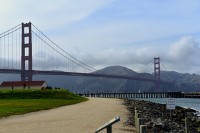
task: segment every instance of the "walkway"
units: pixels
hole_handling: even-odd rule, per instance
[[[90,98],[90,100],[86,102],[74,105],[67,106],[61,107],[54,109],[30,113],[23,115],[13,116],[6,118],[0,120],[0,132],[5,133],[93,133],[98,127],[102,125],[106,122],[118,115],[121,117],[121,121],[117,123],[113,126],[113,133],[131,133],[130,129],[124,127],[123,124],[126,121],[128,112],[123,104],[123,101],[118,99],[93,98]]]

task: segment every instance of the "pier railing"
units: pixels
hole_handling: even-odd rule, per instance
[[[185,94],[181,92],[146,92],[144,93],[85,93],[79,94],[80,96],[89,97],[95,97],[110,98],[126,98],[124,99],[129,98],[185,98]]]

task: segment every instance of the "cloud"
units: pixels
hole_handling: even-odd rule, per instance
[[[174,69],[178,71],[184,72],[188,72],[192,73],[192,72],[196,73],[200,73],[199,67],[200,63],[199,61],[198,61],[200,57],[200,52],[199,54],[200,48],[200,43],[194,39],[194,38],[190,36],[186,36],[186,37],[181,38],[181,40],[173,44],[169,47],[169,54],[166,60],[167,60],[168,63],[171,69]]]
[[[133,70],[137,70],[145,65],[147,65],[151,62],[153,62],[153,58],[156,57],[160,57],[162,62],[162,64],[164,64],[168,71],[172,71],[196,73],[200,73],[199,67],[200,63],[200,62],[197,61],[200,59],[200,43],[190,36],[187,36],[183,37],[178,41],[168,46],[168,48],[163,47],[163,49],[159,48],[155,46],[150,46],[135,48],[134,47],[127,49],[123,49],[111,48],[94,54],[80,53],[78,54],[78,58],[86,63],[98,68],[101,68],[112,65],[120,65],[129,67],[133,69]],[[162,70],[166,70],[165,69],[162,65]],[[153,70],[153,65],[152,67],[152,72]]]
[[[169,50],[169,54],[170,58],[176,61],[183,61],[183,60],[185,61],[189,59],[191,57],[195,55],[196,56],[200,55],[198,54],[199,52],[198,53],[199,47],[199,43],[194,40],[195,39],[190,36],[186,36],[188,37],[183,37],[180,41],[171,45]]]
[[[0,17],[1,21],[0,24],[4,26],[4,27],[8,27],[16,25],[22,22],[27,22],[31,21],[39,27],[42,27],[44,31],[45,30],[50,29],[54,29],[60,27],[67,26],[72,23],[83,20],[102,8],[114,0],[87,0],[87,2],[80,0],[59,0],[55,2],[56,1],[42,0],[37,2],[33,0],[25,1],[27,0],[17,0],[13,2],[12,0],[0,0]]]

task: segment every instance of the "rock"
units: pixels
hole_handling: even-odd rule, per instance
[[[130,100],[125,100],[125,104],[130,112],[130,116],[128,122],[127,120],[127,125],[131,125],[134,126],[134,117],[135,109],[136,107],[138,111],[141,115],[144,120],[144,122],[147,126],[148,133],[149,132],[154,132],[152,131],[162,132],[166,132],[164,133],[170,132],[171,128],[170,123],[171,123],[169,110],[166,110],[166,105],[162,104],[159,104],[151,102],[146,101]],[[200,121],[196,115],[194,114],[195,110],[191,109],[187,109],[180,107],[177,106],[176,108],[172,113],[173,132],[182,133],[186,132],[185,131],[184,125],[185,127],[185,118],[186,114],[188,115],[188,119],[190,122],[190,131],[195,132],[193,133],[199,132],[195,129],[200,125]]]

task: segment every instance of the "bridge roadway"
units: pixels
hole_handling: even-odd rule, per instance
[[[107,78],[122,79],[137,80],[142,81],[153,82],[157,81],[155,79],[151,79],[136,77],[130,76],[114,75],[101,74],[93,73],[85,73],[71,72],[55,71],[44,71],[36,70],[32,70],[32,74],[35,75],[60,75],[75,76],[93,77],[102,77]],[[0,69],[0,73],[8,73],[17,74],[21,74],[22,71],[18,69]],[[166,82],[164,81],[159,81],[162,82]]]

